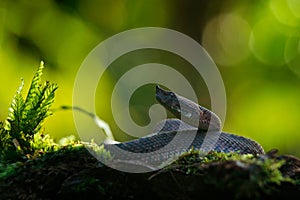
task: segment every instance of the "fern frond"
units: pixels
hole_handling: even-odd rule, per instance
[[[1,120],[0,123],[0,152],[2,152],[5,148],[9,139],[9,135],[7,131],[6,131],[4,127],[5,125]]]
[[[22,79],[21,85],[18,89],[12,101],[11,105],[9,109],[8,117],[7,117],[5,129],[11,132],[12,126],[13,123],[15,127],[20,127],[21,130],[21,124],[25,107],[25,103],[23,98],[22,96],[22,92],[24,85],[24,80]]]
[[[35,133],[35,129],[39,121],[37,121],[38,116],[41,114],[39,110],[44,99],[44,94],[47,89],[45,86],[41,85],[39,87],[35,88],[32,89],[31,93],[34,94],[32,99],[30,100],[25,108],[25,113],[24,117],[22,121],[22,127],[25,127],[26,129],[26,134],[31,135],[32,135]]]
[[[59,87],[55,84],[52,84],[47,81],[43,84],[39,83],[41,82],[42,71],[44,66],[42,61],[41,64],[34,77],[31,84],[27,97],[25,101],[25,110],[21,126],[27,129],[25,133],[26,137],[30,137],[39,131],[45,118],[51,114],[49,110],[54,101],[54,96],[55,90]]]
[[[41,91],[39,91],[39,97],[41,94],[41,98],[40,96],[38,107],[36,107],[35,111],[32,116],[33,119],[30,119],[32,127],[31,126],[32,129],[35,133],[39,131],[45,118],[52,114],[51,113],[50,108],[54,101],[55,93],[55,92],[58,87],[56,84],[51,84],[47,81],[42,87],[41,85]]]
[[[49,110],[51,106],[54,102],[55,92],[58,88],[58,85],[56,84],[51,84],[48,82],[46,82],[46,86],[45,87],[46,89],[44,93],[43,100],[38,110],[44,111],[42,112],[45,113],[45,117],[51,115],[51,111]]]
[[[36,92],[38,87],[39,89],[40,85],[41,79],[43,72],[44,67],[44,63],[45,62],[41,61],[40,66],[37,71],[36,71],[31,83],[28,93],[26,97],[25,106],[28,109],[30,109],[31,105],[36,99]]]

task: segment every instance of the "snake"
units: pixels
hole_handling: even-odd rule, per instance
[[[112,144],[104,144],[104,148],[113,153],[115,160],[126,160],[129,162],[157,165],[170,158],[188,151],[192,149],[201,151],[206,153],[212,151],[228,153],[233,152],[240,154],[251,154],[255,155],[264,154],[264,148],[256,141],[246,137],[221,131],[222,124],[220,118],[212,111],[194,102],[171,91],[163,89],[157,85],[156,88],[156,100],[164,107],[173,114],[177,118],[171,119],[166,119],[160,122],[152,134],[134,140]]]

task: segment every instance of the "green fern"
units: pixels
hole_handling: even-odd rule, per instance
[[[7,140],[8,142],[9,137],[6,130],[4,129],[4,125],[5,126],[3,122],[0,121],[0,151],[1,149],[0,153],[4,150],[7,145]]]
[[[55,92],[58,87],[56,84],[49,83],[48,81],[42,84],[41,81],[42,72],[45,64],[41,62],[40,66],[36,72],[31,83],[28,93],[25,99],[23,98],[22,93],[24,85],[24,81],[23,80],[12,101],[11,105],[4,129],[0,127],[1,131],[0,134],[1,150],[9,150],[16,149],[25,154],[29,154],[33,153],[32,143],[35,134],[40,132],[43,123],[46,117],[52,114],[50,108],[54,101]]]

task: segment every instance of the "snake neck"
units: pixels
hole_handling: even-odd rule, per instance
[[[192,101],[177,94],[173,92],[164,90],[158,86],[156,88],[156,97],[157,101],[173,114],[179,119],[180,119],[186,123],[201,130],[221,131],[221,121],[217,115],[211,111],[199,105]]]

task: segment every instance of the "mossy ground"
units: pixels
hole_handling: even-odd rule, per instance
[[[134,174],[122,172],[109,168],[102,164],[89,153],[83,145],[74,143],[74,145],[67,145],[55,151],[47,152],[23,162],[18,162],[7,165],[6,171],[2,169],[2,177],[0,181],[0,199],[76,199],[94,197],[106,199],[195,199],[207,197],[211,199],[219,199],[225,196],[231,199],[279,199],[300,194],[299,173],[299,164],[297,158],[292,162],[274,154],[260,156],[229,154],[212,152],[201,158],[196,150],[182,155],[180,159],[164,168],[150,173]]]

